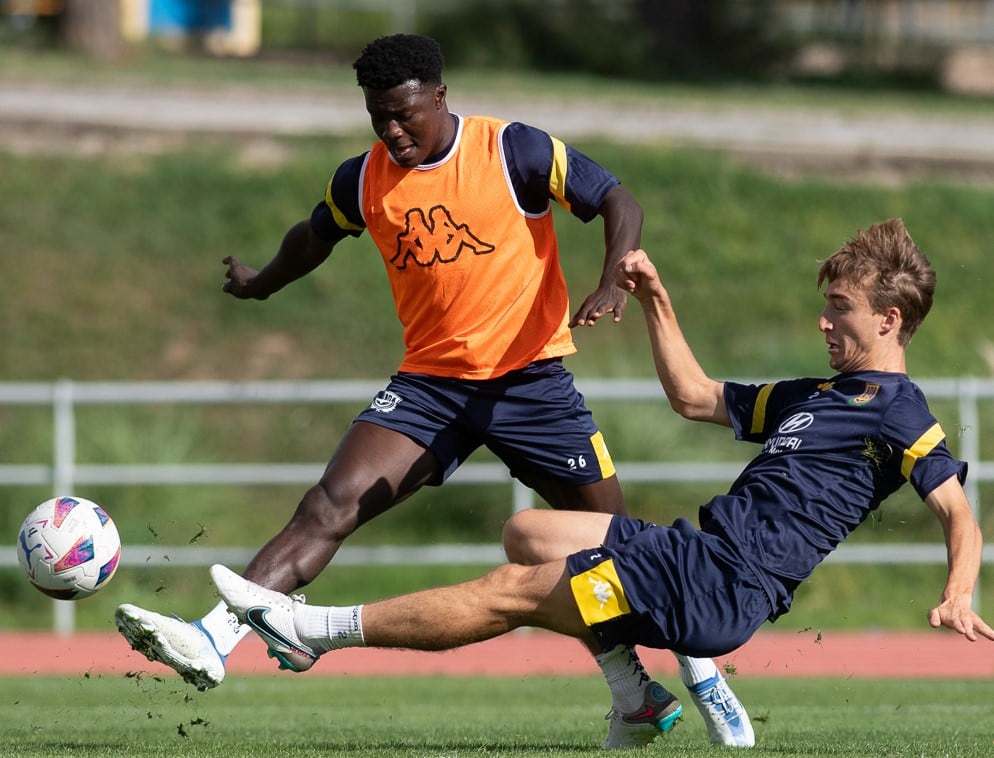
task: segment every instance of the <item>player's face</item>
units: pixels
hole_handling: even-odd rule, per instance
[[[425,84],[415,81],[410,81],[387,90],[363,89],[366,106],[375,134],[386,146],[394,160],[401,166],[409,168],[418,166],[430,156],[444,149],[451,139],[454,127],[445,102],[446,88],[444,84]]]
[[[825,292],[825,307],[819,319],[819,329],[824,334],[828,346],[829,364],[831,368],[841,373],[875,368],[875,360],[880,343],[882,316],[873,312],[865,292],[845,280],[836,280],[829,283]]]

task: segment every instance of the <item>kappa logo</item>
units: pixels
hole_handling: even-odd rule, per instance
[[[406,269],[409,260],[413,259],[419,266],[426,267],[438,262],[449,263],[455,261],[466,248],[476,255],[482,255],[494,252],[495,246],[481,240],[472,233],[466,224],[457,224],[445,206],[439,205],[431,208],[427,215],[422,209],[416,208],[409,210],[406,215],[406,229],[399,234],[397,251],[390,262],[399,269]]]
[[[589,581],[593,584],[593,593],[599,604],[600,609],[603,609],[606,604],[613,598],[613,591],[609,582],[592,577],[588,577]]]
[[[397,394],[387,390],[381,390],[374,398],[369,407],[378,413],[389,413],[396,409],[400,402],[402,402],[402,398]]]

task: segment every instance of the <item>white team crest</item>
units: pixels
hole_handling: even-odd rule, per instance
[[[389,413],[396,409],[402,398],[396,394],[387,390],[383,390],[376,395],[370,405],[370,408],[379,413]]]

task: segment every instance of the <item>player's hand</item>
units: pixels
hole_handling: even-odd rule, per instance
[[[657,270],[644,250],[640,249],[628,252],[615,270],[615,278],[617,286],[623,291],[631,294],[640,300],[663,293],[663,288]]]
[[[977,614],[973,611],[971,603],[972,598],[968,595],[944,598],[939,605],[929,611],[928,618],[929,624],[934,628],[945,626],[954,630],[963,635],[971,641],[977,641],[978,635],[994,641],[994,630]]]
[[[253,285],[259,272],[253,268],[242,263],[234,256],[227,256],[221,261],[228,267],[225,273],[226,280],[222,286],[222,290],[240,299],[256,299],[265,300],[269,293],[260,293]]]
[[[627,302],[627,294],[612,282],[597,289],[584,300],[568,324],[570,328],[577,326],[592,326],[601,318],[609,313],[613,313],[613,321],[616,323],[620,321]]]

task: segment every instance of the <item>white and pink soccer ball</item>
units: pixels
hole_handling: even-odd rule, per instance
[[[74,600],[91,595],[103,588],[113,576],[119,563],[121,545],[117,528],[108,514],[94,502],[79,497],[55,497],[37,506],[25,519],[18,534],[17,549],[18,559],[31,584],[44,594],[57,599]]]

